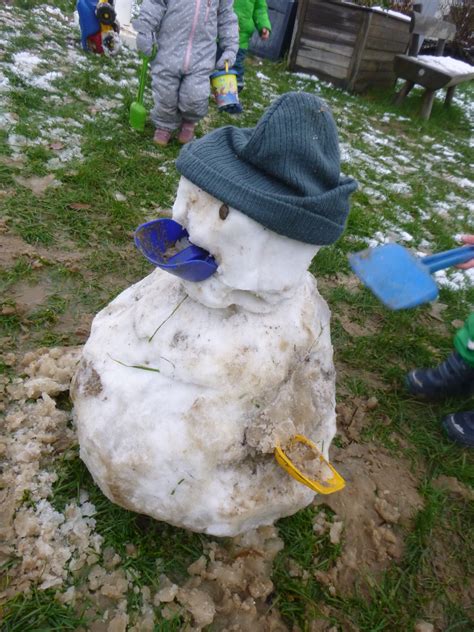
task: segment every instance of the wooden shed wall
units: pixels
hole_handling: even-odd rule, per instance
[[[368,27],[367,37],[361,55],[357,73],[352,79],[352,88],[356,91],[361,91],[372,85],[380,87],[390,86],[395,82],[394,63],[394,55],[406,52],[410,40],[409,26],[410,22],[384,15],[378,12],[372,11]]]
[[[392,68],[394,55],[406,50],[409,37],[409,22],[348,3],[342,3],[329,0],[300,0],[295,30],[289,60],[290,69],[313,73],[342,87],[357,90],[364,90],[369,84],[386,85],[394,81],[394,77]]]
[[[299,42],[294,62],[294,68],[308,72],[314,72],[320,76],[338,80],[337,82],[345,86],[349,77],[354,50],[363,21],[363,11],[352,12],[341,5],[322,3],[318,0],[307,0],[300,31]]]

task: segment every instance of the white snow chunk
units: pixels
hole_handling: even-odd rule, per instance
[[[38,88],[48,91],[53,91],[57,89],[51,85],[51,82],[57,79],[62,77],[62,73],[56,71],[46,72],[43,76],[36,77],[31,81],[31,85]]]
[[[474,66],[460,60],[450,57],[426,55],[419,55],[416,59],[424,64],[442,72],[453,73],[460,75],[474,75]]]

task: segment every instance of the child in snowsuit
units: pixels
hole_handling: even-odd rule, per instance
[[[271,27],[266,0],[234,0],[234,10],[238,18],[239,30],[239,47],[235,64],[233,68],[237,73],[237,81],[239,92],[244,88],[244,65],[249,46],[249,42],[255,30],[259,32],[261,39],[266,40],[270,37]]]
[[[406,377],[407,387],[411,394],[430,400],[453,396],[468,396],[474,394],[474,312],[472,312],[461,329],[456,334],[454,340],[455,349],[444,362],[432,369],[416,369],[408,373]],[[474,447],[474,410],[449,414],[442,421],[443,428],[450,439],[464,446]],[[462,240],[467,244],[474,245],[474,235],[465,235]],[[458,266],[464,269],[474,268],[474,259]]]
[[[238,44],[238,23],[232,7],[232,0],[144,0],[138,17],[133,23],[137,36],[137,49],[150,57],[156,44],[157,53],[151,64],[153,97],[155,102],[151,117],[156,129],[153,141],[160,145],[167,145],[174,130],[179,128],[178,141],[185,144],[193,139],[195,124],[207,114],[210,87],[209,76],[215,68],[223,68],[227,62],[230,68],[235,61]],[[216,64],[216,42],[218,38],[222,52]]]

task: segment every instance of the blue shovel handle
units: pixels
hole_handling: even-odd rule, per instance
[[[432,255],[424,257],[419,260],[427,267],[430,273],[459,264],[464,263],[474,258],[474,244],[453,249]]]

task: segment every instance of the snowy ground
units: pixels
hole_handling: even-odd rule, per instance
[[[212,623],[211,630],[411,630],[421,618],[434,623],[420,630],[473,629],[467,608],[474,599],[465,571],[465,522],[453,526],[453,515],[461,522],[471,493],[464,484],[473,482],[469,456],[446,444],[435,421],[446,409],[407,402],[401,385],[404,371],[417,363],[438,361],[450,347],[452,334],[474,302],[474,273],[452,270],[436,275],[442,288],[440,301],[412,314],[389,315],[359,287],[349,274],[346,253],[394,240],[423,255],[455,246],[455,235],[474,231],[472,156],[473,91],[468,85],[458,90],[451,115],[445,115],[439,98],[427,125],[416,119],[416,93],[404,110],[396,111],[384,96],[351,96],[316,79],[258,60],[249,60],[246,89],[241,95],[246,110],[239,120],[219,116],[213,105],[201,126],[201,134],[221,124],[253,125],[273,98],[288,90],[306,90],[322,95],[331,105],[340,131],[343,171],[360,181],[345,238],[316,257],[313,269],[333,311],[333,338],[339,370],[339,436],[332,454],[349,482],[350,497],[341,495],[268,529],[231,542],[215,541],[147,522],[111,505],[101,496],[79,461],[67,394],[79,347],[87,337],[92,316],[118,292],[150,271],[133,249],[130,234],[137,225],[168,209],[175,196],[177,145],[159,151],[151,142],[151,127],[142,137],[128,130],[127,112],[137,87],[137,55],[125,49],[115,60],[88,56],[80,48],[71,16],[54,6],[40,5],[26,11],[4,4],[0,9],[0,132],[3,141],[0,153],[0,255],[3,317],[1,390],[5,415],[0,451],[7,464],[2,490],[1,559],[9,579],[0,586],[1,601],[10,600],[9,629],[39,630],[39,611],[45,617],[42,629],[80,629],[98,631],[202,629]],[[368,573],[379,579],[385,571],[384,581],[372,581],[372,607],[354,597],[354,585]],[[430,522],[428,543],[422,520]],[[427,593],[435,586],[436,600]]]

